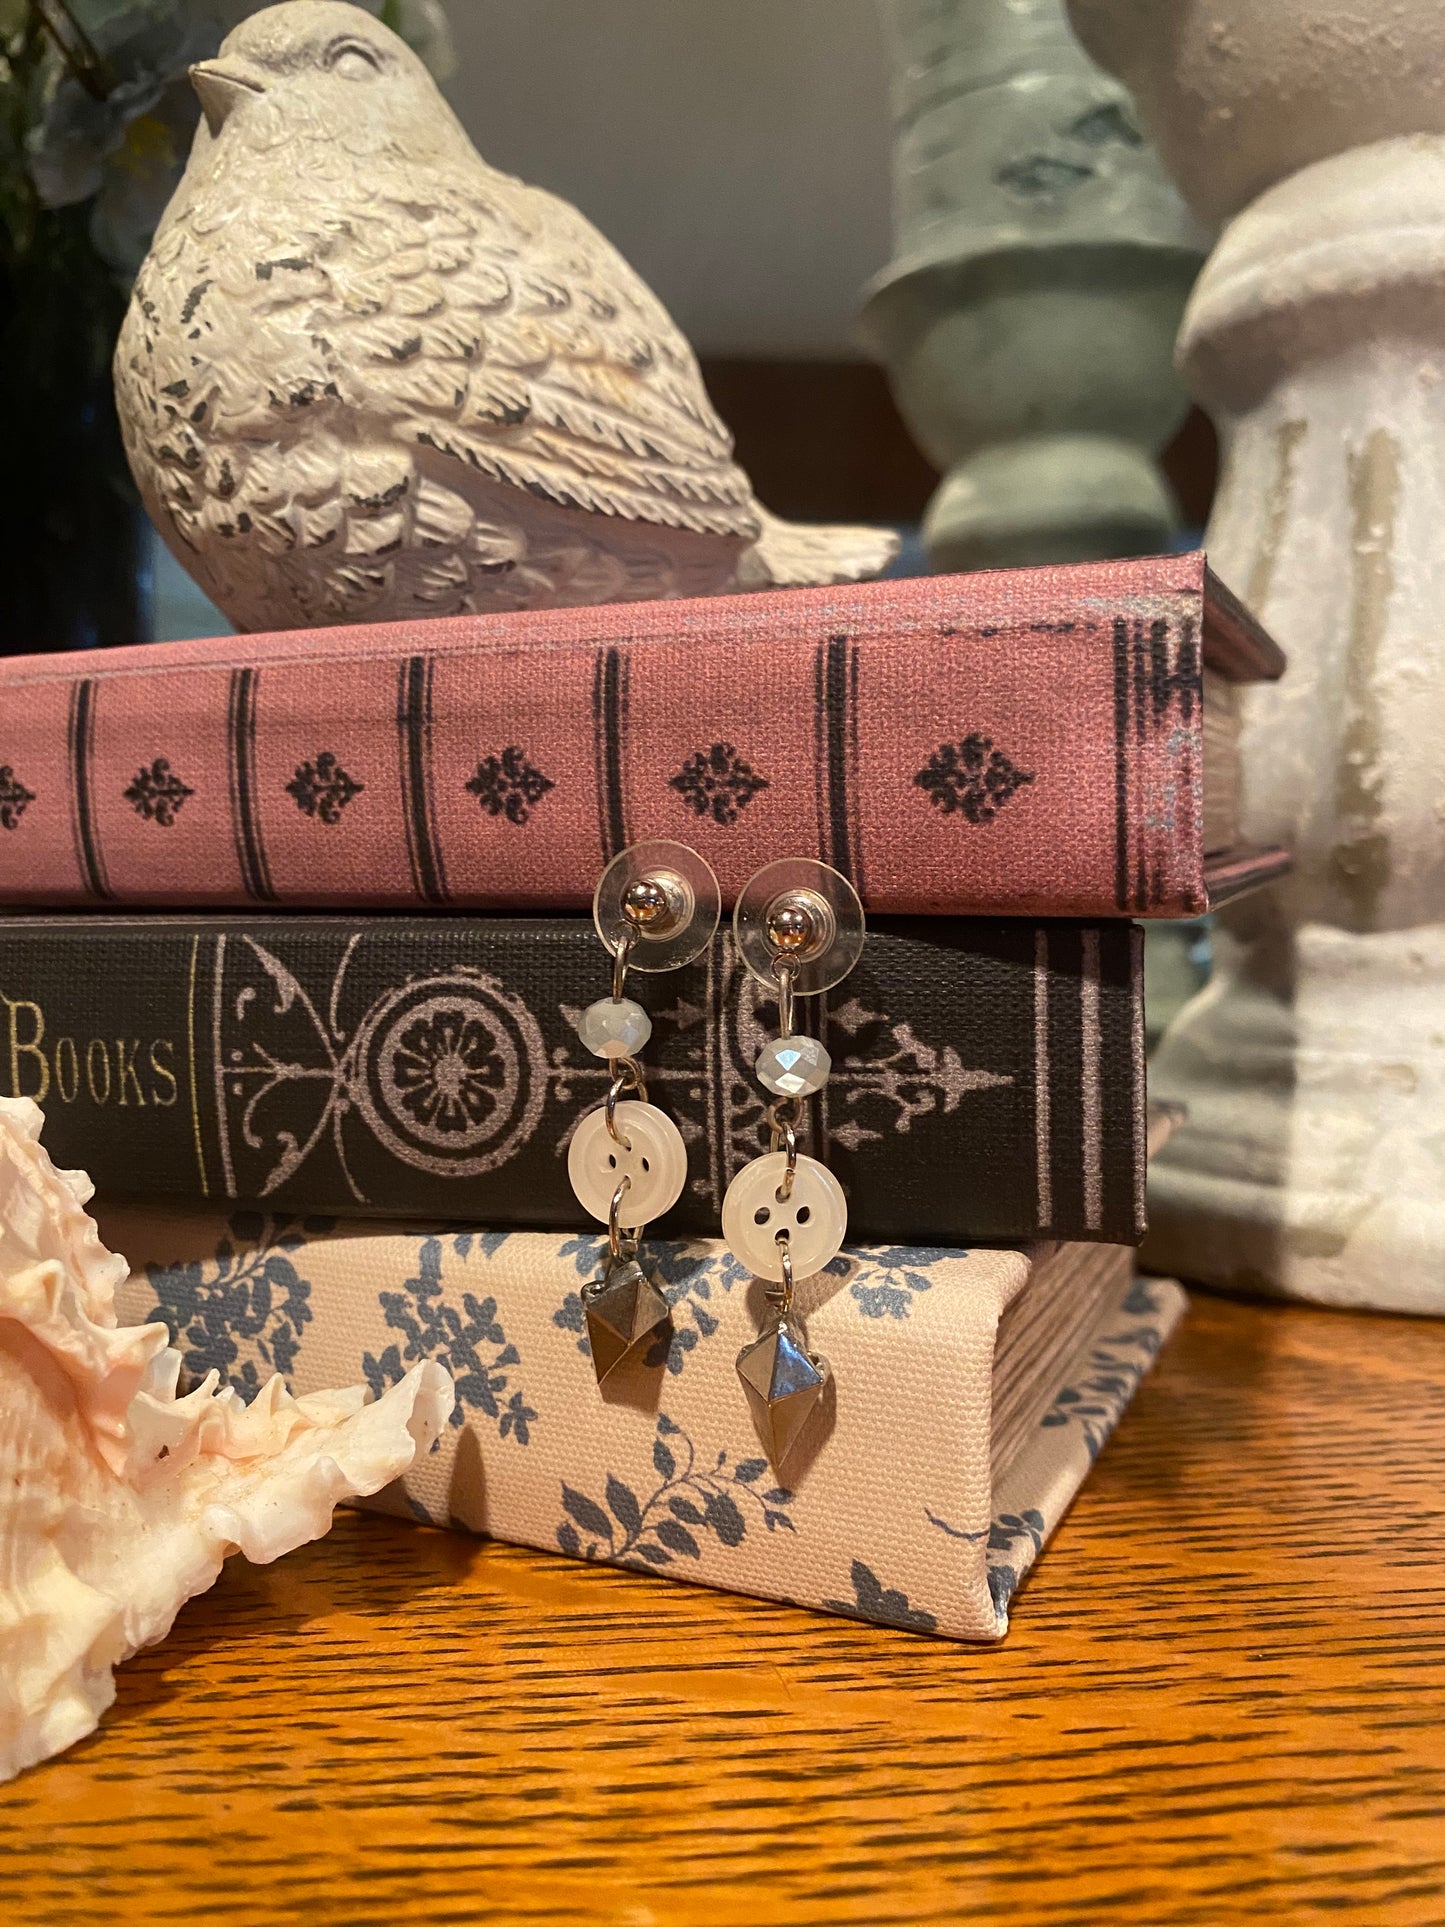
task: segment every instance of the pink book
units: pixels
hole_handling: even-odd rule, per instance
[[[0,902],[16,905],[584,908],[604,864],[628,842],[665,835],[690,843],[714,865],[729,901],[755,868],[782,855],[814,855],[847,872],[875,912],[1067,916],[1191,914],[1282,869],[1283,857],[1236,848],[1233,685],[1281,673],[1281,652],[1195,555],[722,597],[249,636],[0,661]]]

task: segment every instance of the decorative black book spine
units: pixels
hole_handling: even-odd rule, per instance
[[[253,1202],[296,1214],[357,1214],[543,1228],[583,1225],[564,1167],[567,1138],[579,1115],[603,1098],[609,1073],[576,1034],[581,1011],[607,989],[608,964],[589,921],[579,918],[90,916],[0,920],[0,1095],[36,1097],[46,1110],[46,1146],[59,1164],[86,1168],[104,1195],[160,1202]],[[851,1241],[941,1244],[1046,1238],[1134,1243],[1142,1236],[1145,1150],[1141,934],[1125,921],[878,920],[855,972],[826,1000],[799,1000],[799,1016],[833,1054],[833,1077],[812,1105],[801,1143],[835,1168],[849,1196]],[[655,1023],[645,1057],[650,1095],[677,1119],[689,1144],[690,1186],[659,1232],[716,1235],[727,1182],[768,1140],[753,1060],[777,1027],[777,1011],[721,935],[708,955],[682,972],[628,980]]]

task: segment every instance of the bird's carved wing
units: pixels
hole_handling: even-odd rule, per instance
[[[579,213],[549,196],[480,167],[465,183],[415,184],[414,202],[377,190],[296,207],[230,174],[178,194],[138,278],[116,356],[116,388],[129,455],[148,508],[188,566],[235,623],[247,627],[714,592],[732,579],[737,558],[757,540],[764,520],[707,399],[692,351],[648,288]],[[609,533],[577,509],[626,522]]]
[[[657,300],[620,256],[574,208],[488,169],[478,183],[403,208],[381,199],[355,214],[339,246],[317,251],[331,294],[312,301],[313,329],[343,394],[373,414],[384,413],[395,436],[558,505],[752,542],[761,522],[747,477],[732,460],[731,437],[710,406],[692,350]]]

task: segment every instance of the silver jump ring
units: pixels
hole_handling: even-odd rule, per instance
[[[799,1100],[792,1098],[779,1098],[770,1105],[767,1112],[771,1134],[771,1149],[774,1153],[781,1147],[785,1150],[786,1158],[784,1177],[777,1193],[779,1200],[785,1202],[791,1197],[796,1173],[797,1159],[796,1119]],[[786,1106],[791,1115],[783,1115]]]
[[[794,998],[797,975],[797,965],[789,958],[776,958],[772,966],[779,988],[779,1033],[782,1038],[794,1035]]]
[[[619,1217],[622,1200],[630,1185],[630,1176],[623,1174],[614,1192],[609,1209],[608,1224],[608,1237],[610,1258],[614,1262],[629,1260],[635,1256],[640,1228],[622,1228]]]
[[[778,1249],[783,1277],[780,1286],[769,1288],[765,1294],[770,1304],[776,1309],[779,1320],[786,1319],[791,1309],[794,1292],[794,1282],[789,1233],[781,1230],[774,1239]]]
[[[616,1113],[618,1102],[626,1092],[633,1091],[640,1103],[648,1102],[646,1085],[640,1066],[632,1058],[620,1055],[612,1061],[619,1067],[609,1086],[604,1107],[606,1129],[613,1142],[626,1152],[632,1149],[630,1141],[623,1136],[618,1127]]]
[[[778,1201],[785,1202],[791,1198],[796,1174],[797,1158],[796,1133],[790,1121],[784,1128],[785,1169],[782,1182],[778,1189]]]
[[[629,1087],[629,1081],[625,1075],[619,1073],[613,1079],[609,1087],[605,1102],[605,1123],[608,1134],[622,1150],[630,1152],[631,1144],[618,1129],[616,1111],[619,1099]]]
[[[636,1060],[628,1056],[619,1056],[613,1061],[619,1066],[619,1075],[626,1079],[626,1088],[630,1088],[639,1102],[645,1103],[649,1100],[643,1070]]]
[[[628,961],[632,949],[637,940],[637,930],[629,925],[623,924],[618,926],[612,947],[613,970],[611,996],[615,1003],[623,998]]]

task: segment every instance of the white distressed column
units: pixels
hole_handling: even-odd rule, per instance
[[[1149,1261],[1213,1283],[1337,1303],[1445,1314],[1445,136],[1445,9],[1423,3],[1364,9],[1322,0],[1070,0],[1085,42],[1129,80],[1163,153],[1201,215],[1229,221],[1188,305],[1178,345],[1181,371],[1222,432],[1222,485],[1207,539],[1212,561],[1290,653],[1282,683],[1249,692],[1245,700],[1243,817],[1250,839],[1293,843],[1298,869],[1292,883],[1222,917],[1213,981],[1171,1026],[1154,1064],[1153,1093],[1185,1101],[1190,1113],[1152,1173]]]

